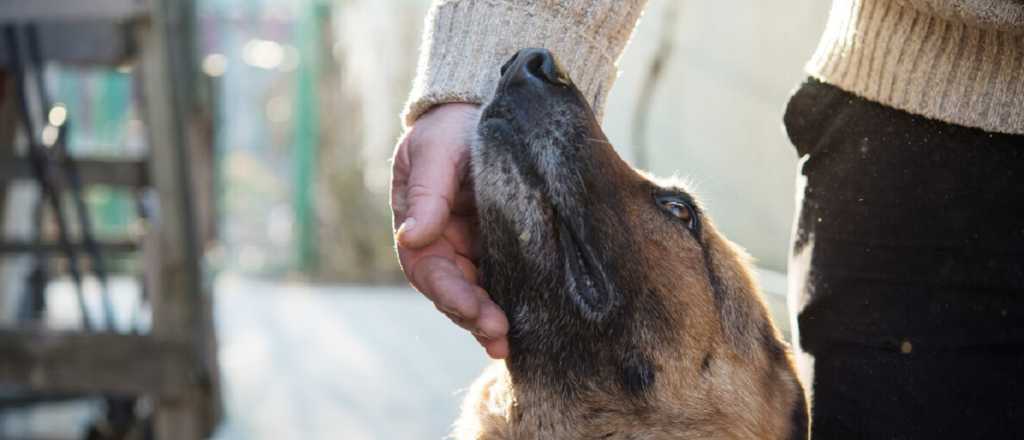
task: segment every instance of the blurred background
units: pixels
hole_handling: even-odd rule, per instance
[[[410,87],[428,0],[33,0],[0,2],[4,39],[0,63],[0,303],[0,439],[144,438],[182,431],[219,439],[423,439],[445,437],[464,391],[488,360],[469,335],[456,328],[405,283],[393,255],[387,196],[390,154],[401,129],[398,116]],[[788,330],[783,294],[797,159],[781,127],[782,110],[823,27],[829,2],[794,0],[785,6],[750,0],[737,3],[652,0],[620,63],[621,73],[608,101],[603,127],[624,158],[657,175],[678,175],[689,181],[722,231],[753,254],[777,324]],[[43,190],[48,178],[62,196]]]

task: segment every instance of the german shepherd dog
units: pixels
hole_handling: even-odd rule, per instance
[[[668,439],[807,439],[809,430],[806,397],[795,373],[788,348],[769,318],[743,251],[720,235],[695,199],[678,185],[662,184],[630,167],[613,151],[586,100],[547,49],[523,49],[503,66],[495,97],[482,111],[471,160],[484,254],[479,263],[482,284],[510,319],[510,354],[505,362],[496,362],[472,385],[452,434],[457,440],[570,439],[639,440]]]

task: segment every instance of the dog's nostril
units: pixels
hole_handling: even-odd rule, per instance
[[[524,67],[528,73],[538,78],[546,79],[549,75],[545,72],[544,65],[550,57],[538,56],[532,56],[527,61]]]
[[[559,85],[568,85],[570,82],[567,76],[562,70],[548,49],[523,49],[504,65],[501,70],[503,76],[507,74],[512,76],[512,80],[527,80],[531,77],[550,84]],[[514,72],[509,72],[509,69],[514,69]]]
[[[540,49],[530,53],[524,67],[529,74],[546,82],[558,85],[566,85],[568,81],[566,76],[558,65],[551,53],[545,49]]]

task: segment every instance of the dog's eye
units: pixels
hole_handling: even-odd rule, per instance
[[[662,208],[669,213],[684,223],[688,228],[693,229],[695,225],[695,215],[692,206],[685,202],[680,200],[669,198],[663,198],[658,201]]]
[[[687,205],[679,202],[670,201],[664,202],[664,206],[669,212],[682,221],[688,223],[692,221],[692,213]]]

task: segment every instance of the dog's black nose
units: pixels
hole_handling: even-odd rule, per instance
[[[532,81],[540,81],[547,84],[567,86],[571,83],[568,76],[558,64],[549,50],[540,48],[528,48],[519,51],[501,67],[501,75],[510,83],[528,83]]]

